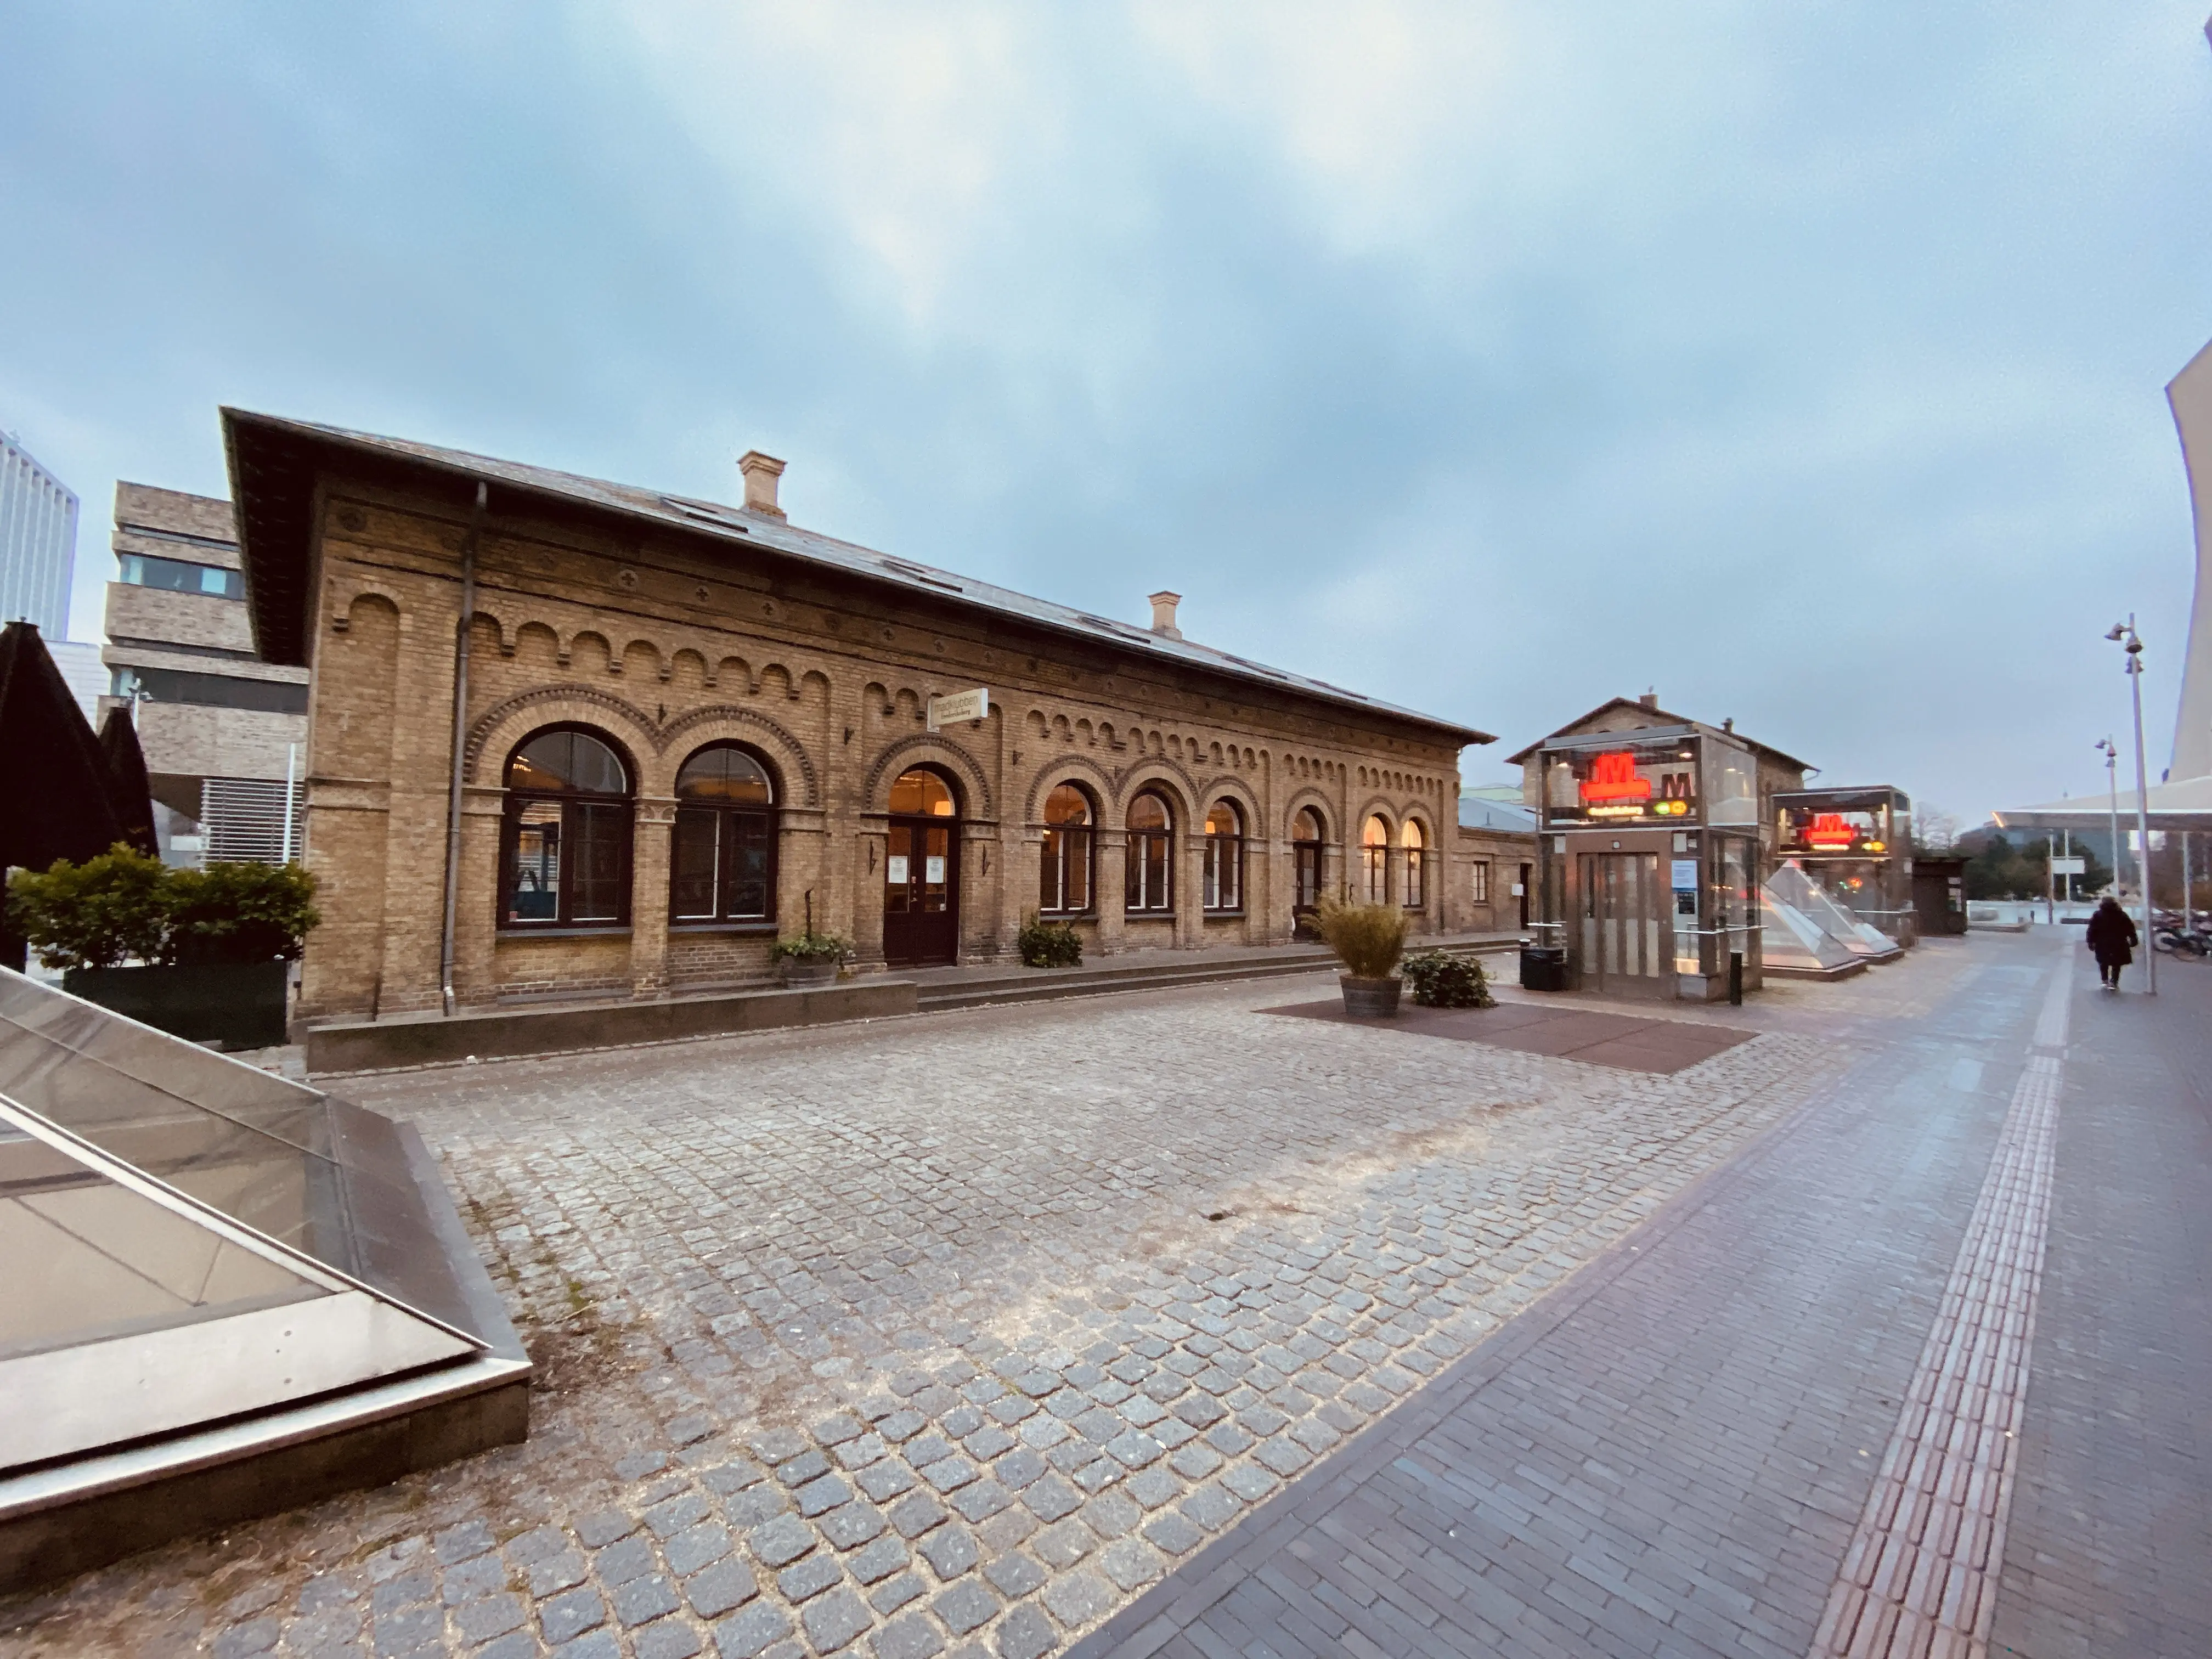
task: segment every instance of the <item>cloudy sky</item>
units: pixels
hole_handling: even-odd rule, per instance
[[[1032,4],[103,5],[10,8],[0,82],[0,421],[86,500],[73,633],[96,636],[113,480],[224,492],[216,407],[228,402],[726,500],[748,447],[788,458],[783,498],[798,523],[1137,622],[1153,587],[1178,588],[1191,635],[1498,732],[1507,742],[1462,757],[1470,782],[1501,777],[1500,755],[1610,696],[1644,691],[1805,756],[1832,782],[1891,781],[1972,822],[1996,805],[2103,787],[2092,742],[2126,720],[2110,620],[2142,614],[2154,773],[2166,763],[2191,579],[2187,495],[2162,386],[2212,335],[2212,64],[2201,0],[2170,4],[1685,3]]]

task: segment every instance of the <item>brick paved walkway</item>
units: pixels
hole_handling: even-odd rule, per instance
[[[1926,1419],[1905,1408],[1929,1350],[1938,1377],[1951,1351],[1929,1336],[1962,1283],[1988,1285],[1979,1246],[1960,1249],[2008,1110],[2025,1149],[1992,1183],[2001,1196],[2025,1191],[2050,1092],[2029,1073],[2039,979],[2060,963],[2043,942],[1974,941],[1981,970],[1917,1026],[1861,1023],[1862,1061],[1787,1130],[1692,1191],[1614,1252],[1081,1642],[1076,1658],[1404,1654],[1803,1656],[1816,1650],[1860,1522],[1898,1514],[1868,1500],[1898,1435]],[[2212,1571],[2211,1439],[2189,1393],[2212,1377],[2205,1328],[2205,1086],[2177,1077],[2205,1060],[2203,1005],[2118,1000],[2087,1008],[2094,1033],[2170,1035],[2133,1068],[2144,1097],[2121,1106],[2102,1075],[2070,1079],[2066,1109],[2088,1094],[2097,1137],[2166,1160],[2148,1182],[2111,1147],[2069,1171],[2069,1152],[2092,1132],[2060,1129],[2053,1295],[2029,1369],[2013,1531],[1994,1607],[1996,1650],[2029,1655],[2212,1653],[2205,1611]],[[2085,971],[2067,959],[2081,1000],[2094,1001]],[[2146,1199],[2157,1216],[2148,1231],[2130,1218]]]

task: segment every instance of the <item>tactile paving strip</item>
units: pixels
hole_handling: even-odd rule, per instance
[[[2049,1210],[2070,974],[2062,968],[2040,1013],[2027,1066],[2017,1086],[1972,1215],[1870,1496],[1828,1601],[1808,1659],[1983,1659],[1987,1653],[2014,1481]]]

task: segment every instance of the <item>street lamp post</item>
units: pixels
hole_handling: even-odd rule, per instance
[[[2137,773],[2138,869],[2142,884],[2142,941],[2145,951],[2148,993],[2156,994],[2156,951],[2154,939],[2149,864],[2150,845],[2148,822],[2148,784],[2141,702],[2142,646],[2132,612],[2124,623],[2116,623],[2105,637],[2110,641],[2124,643],[2132,699]]]
[[[2118,896],[2121,866],[2121,854],[2118,841],[2117,795],[2117,748],[2109,736],[2092,746],[2105,757],[2108,772],[2108,792],[2109,836],[2112,863],[2111,884],[2115,899]]]

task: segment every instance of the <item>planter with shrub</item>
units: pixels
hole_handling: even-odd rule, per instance
[[[1072,924],[1047,922],[1033,914],[1018,932],[1018,946],[1021,962],[1031,968],[1074,967],[1081,965],[1083,952],[1081,938]]]
[[[173,869],[120,843],[79,866],[59,860],[45,872],[18,871],[8,886],[9,920],[48,967],[64,969],[64,989],[178,1036],[234,1049],[273,1046],[285,1042],[289,965],[319,916],[313,905],[314,878],[295,866],[217,864],[204,869]]]
[[[1407,921],[1403,909],[1393,905],[1349,904],[1326,898],[1313,915],[1316,932],[1337,955],[1344,970],[1339,978],[1346,1014],[1357,1018],[1388,1018],[1396,1013],[1402,981],[1391,973],[1403,952]]]
[[[1413,988],[1413,1000],[1419,1006],[1487,1009],[1496,1006],[1482,964],[1475,958],[1430,949],[1406,958],[1402,969],[1403,979]]]
[[[778,939],[771,949],[771,958],[777,965],[781,983],[789,988],[817,987],[836,983],[843,964],[853,958],[854,952],[849,941],[841,935],[808,931],[788,939]]]

